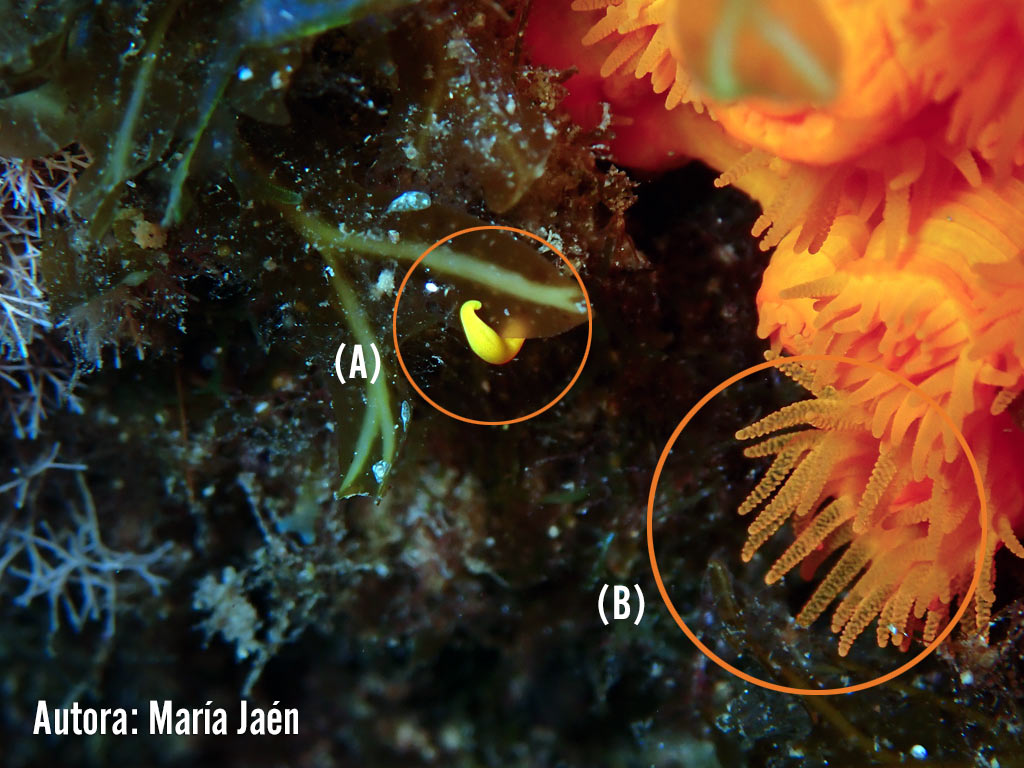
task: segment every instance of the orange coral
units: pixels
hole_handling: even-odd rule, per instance
[[[897,55],[934,103],[949,102],[950,112],[945,139],[951,146],[964,147],[976,153],[991,165],[1001,180],[1014,168],[1024,165],[1024,89],[1019,88],[1019,76],[1024,67],[1024,6],[1014,0],[929,0],[915,4],[902,21],[903,36],[899,43]]]
[[[872,412],[849,395],[830,387],[814,390],[816,398],[786,408],[737,433],[740,439],[764,438],[746,450],[748,457],[774,456],[773,465],[739,510],[744,515],[765,504],[750,526],[742,557],[749,561],[760,546],[791,519],[796,533],[795,540],[770,568],[764,579],[771,585],[800,563],[806,578],[831,554],[842,551],[796,619],[807,627],[847,590],[834,612],[830,628],[840,634],[839,653],[845,656],[855,639],[876,619],[878,645],[891,643],[906,649],[916,628],[929,643],[947,623],[953,598],[967,590],[980,543],[979,501],[969,467],[962,455],[921,480],[913,477],[913,439],[895,443],[873,437],[871,430]],[[986,632],[993,598],[993,555],[1002,543],[1022,557],[1024,549],[1012,531],[1024,504],[1024,492],[1018,484],[1004,482],[1024,447],[1024,434],[1006,428],[1009,421],[972,414],[961,427],[976,456],[986,489],[991,531],[975,603],[976,629]],[[797,370],[794,375],[810,388],[817,370]],[[804,425],[813,427],[778,433],[784,429]]]
[[[577,65],[581,73],[569,81],[573,114],[593,126],[596,101],[605,101],[617,136],[612,146],[620,162],[642,168],[668,167],[694,156],[724,170],[722,183],[735,183],[754,194],[766,209],[754,230],[767,250],[795,227],[803,229],[802,249],[820,248],[843,198],[851,194],[858,213],[886,221],[890,252],[917,219],[927,216],[929,199],[940,193],[952,173],[975,185],[982,183],[976,157],[987,161],[1001,178],[1024,162],[1024,93],[1009,74],[1024,69],[1024,11],[1011,0],[870,0],[819,0],[815,4],[839,40],[842,55],[835,97],[824,104],[755,94],[740,100],[719,100],[692,74],[680,41],[719,34],[730,0],[707,4],[713,15],[696,13],[678,0],[576,0],[572,3],[548,2],[530,23],[528,39],[535,61],[558,66]],[[704,146],[714,118],[733,141],[730,161],[724,158],[720,141],[710,151]],[[580,41],[564,36],[556,18],[586,17],[589,30]],[[742,5],[781,14],[781,8],[797,8],[806,16],[809,3],[762,0]],[[753,169],[770,169],[773,183],[745,184],[745,176]],[[827,33],[819,26],[810,30],[795,28],[792,34],[819,35]],[[751,48],[736,46],[736,69]],[[712,116],[695,116],[707,106]]]
[[[707,105],[729,133],[744,143],[787,159],[816,164],[830,163],[850,157],[895,131],[903,118],[911,116],[926,103],[924,93],[912,87],[907,73],[896,59],[888,29],[892,1],[857,2],[747,3],[746,8],[763,9],[784,29],[793,25],[792,36],[803,35],[806,44],[824,43],[814,60],[835,51],[835,45],[844,54],[834,65],[838,70],[835,96],[828,104],[818,105],[803,100],[764,98],[759,93],[738,102],[716,99],[707,79],[694,78],[695,67],[716,54],[709,49],[727,22],[728,1],[699,4],[645,0],[575,0],[574,10],[604,10],[582,41],[587,46],[612,36],[617,42],[600,68],[604,78],[621,71],[640,78],[650,75],[654,93],[667,93],[664,103],[667,110],[683,104]],[[738,71],[764,67],[778,47],[767,42],[767,35],[748,35],[735,42],[731,65]],[[767,67],[769,74],[760,84],[761,93],[793,95],[791,67]],[[807,25],[806,20],[820,15],[819,23]],[[700,40],[713,42],[700,47]]]
[[[775,252],[758,296],[760,336],[772,339],[775,350],[850,355],[902,373],[936,399],[958,425],[969,412],[990,407],[1000,387],[1015,387],[1021,372],[1021,358],[1009,350],[1021,350],[1017,312],[1024,290],[1022,250],[1024,246],[1024,182],[1013,178],[999,187],[963,188],[935,207],[931,216],[903,240],[896,258],[886,258],[883,230],[872,230],[854,215],[840,218],[826,244],[817,254],[797,253],[797,236],[789,235]],[[818,378],[853,394],[857,403],[875,402],[873,433],[898,441],[925,416],[926,406],[908,407],[894,386],[866,386],[860,373],[834,374],[827,365]],[[949,461],[957,450],[947,435],[944,452],[936,443],[938,424],[934,420],[919,432],[914,474],[922,476],[925,457],[929,457],[931,471],[942,457]]]
[[[1002,185],[952,185],[914,232],[902,239],[895,258],[887,258],[883,232],[854,215],[841,216],[818,254],[798,253],[796,233],[790,235],[777,247],[758,296],[761,337],[770,338],[774,349],[800,353],[830,353],[875,362],[908,378],[936,400],[966,436],[981,465],[992,526],[982,582],[976,597],[976,628],[984,634],[993,598],[993,554],[1002,544],[1022,557],[1024,550],[1013,531],[1024,523],[1024,488],[1016,465],[1024,454],[1024,434],[1005,411],[1024,375],[1024,342],[1021,337],[1024,290],[1024,181],[1013,177]],[[927,613],[922,635],[929,641],[948,615],[952,596],[962,593],[972,569],[972,548],[979,546],[978,503],[959,448],[934,411],[890,378],[823,363],[804,379],[813,392],[838,392],[830,403],[843,418],[843,429],[821,424],[832,445],[846,458],[844,484],[837,487],[833,467],[797,462],[791,477],[819,470],[826,476],[824,493],[843,508],[836,530],[847,530],[845,542],[806,538],[819,529],[825,509],[798,525],[801,554],[822,543],[825,554],[847,541],[865,549],[852,557],[866,569],[836,611],[832,629],[841,631],[840,652],[845,654],[856,635],[878,616],[878,641],[885,645],[892,630],[909,643],[908,611],[913,604],[917,620]],[[815,619],[855,574],[827,578],[799,618],[803,623]],[[793,566],[792,546],[782,565]],[[767,577],[773,581],[781,566],[776,563]],[[852,614],[849,601],[863,601]],[[810,511],[816,500],[803,500]]]
[[[896,258],[887,258],[882,228],[871,229],[859,216],[841,216],[818,254],[798,253],[796,233],[785,238],[774,254],[758,296],[761,337],[771,338],[773,349],[799,353],[827,353],[871,361],[904,375],[937,401],[966,436],[981,466],[992,527],[982,582],[976,597],[976,627],[984,634],[993,599],[993,555],[1001,545],[1024,557],[1024,550],[1013,531],[1024,523],[1024,488],[1017,465],[1024,454],[1024,435],[1006,412],[1024,377],[1024,309],[1024,181],[1013,177],[1002,185],[953,185],[928,218],[900,243]],[[831,626],[841,634],[840,653],[877,616],[879,644],[885,644],[893,633],[910,642],[909,608],[917,621],[927,614],[922,629],[927,642],[945,622],[953,596],[963,592],[972,569],[972,547],[979,547],[978,504],[960,449],[935,412],[889,377],[867,375],[864,370],[822,363],[803,379],[819,398],[803,408],[832,407],[832,421],[818,419],[820,448],[789,459],[793,471],[769,508],[774,533],[791,513],[797,520],[798,539],[766,577],[772,582],[818,545],[824,555],[849,542],[848,549],[798,618],[803,624],[815,619],[862,568],[866,569],[837,608]],[[747,553],[768,538],[752,527]],[[827,497],[831,506],[817,510]],[[766,496],[763,481],[757,496]],[[787,442],[780,450],[796,450]]]
[[[944,139],[952,149],[976,151],[1003,171],[1024,162],[1024,97],[1011,75],[1024,69],[1024,10],[1012,0],[761,0],[739,4],[728,0],[696,4],[670,0],[574,0],[570,7],[586,16],[590,27],[579,45],[547,20],[568,15],[565,6],[549,2],[545,17],[531,24],[534,59],[552,65],[555,59],[570,60],[589,78],[596,74],[613,83],[604,94],[616,111],[627,115],[637,101],[636,94],[617,98],[631,89],[621,83],[628,78],[650,78],[649,87],[669,110],[688,103],[700,110],[706,105],[727,131],[741,142],[787,160],[822,165],[847,160],[895,136],[929,103],[946,103],[951,111]],[[828,101],[795,98],[791,71],[768,54],[802,46],[810,49],[802,59],[813,63],[828,57],[833,46],[840,54],[838,63],[824,62],[822,69],[835,68],[835,93]],[[724,93],[709,76],[699,77],[729,27],[736,8],[753,18],[739,20],[733,46],[720,45],[728,67],[740,73],[750,70],[761,73],[752,93]],[[743,22],[756,33],[743,36]]]
[[[1017,466],[1024,455],[1024,431],[1014,423],[1024,384],[1024,93],[1014,74],[1024,70],[1024,8],[1012,0],[748,0],[685,4],[678,0],[578,0],[548,3],[528,31],[535,60],[545,62],[549,50],[581,70],[575,81],[588,84],[588,95],[571,103],[576,116],[604,101],[603,123],[616,132],[612,149],[623,163],[656,170],[694,156],[723,171],[718,185],[735,184],[760,201],[764,211],[752,229],[765,249],[777,246],[758,298],[761,336],[771,340],[773,353],[828,353],[876,362],[915,382],[947,411],[975,451],[986,489],[991,523],[985,569],[975,600],[976,629],[985,633],[993,598],[993,555],[1001,545],[1024,557],[1014,530],[1024,525],[1024,486]],[[976,490],[958,446],[929,407],[888,377],[868,375],[864,369],[823,364],[790,371],[814,396],[741,431],[740,438],[761,438],[748,455],[774,457],[772,466],[740,511],[760,510],[749,529],[745,560],[791,519],[797,538],[765,577],[771,583],[801,562],[806,574],[833,552],[843,551],[798,618],[806,625],[842,596],[831,621],[843,654],[871,621],[878,619],[878,643],[907,647],[915,631],[932,639],[969,583],[980,536]],[[555,20],[566,15],[586,19],[583,37],[565,39]]]

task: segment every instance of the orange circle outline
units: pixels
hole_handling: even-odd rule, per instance
[[[805,354],[789,357],[782,357],[752,366],[730,377],[705,395],[678,424],[665,446],[658,461],[650,487],[647,515],[647,539],[649,556],[654,577],[663,601],[676,623],[696,647],[718,666],[751,684],[777,692],[813,696],[824,696],[858,692],[887,682],[911,669],[934,651],[943,642],[963,616],[977,588],[983,567],[988,535],[987,505],[982,478],[975,458],[961,430],[957,428],[949,415],[934,399],[902,375],[873,362],[829,354]],[[826,361],[868,367],[894,378],[913,393],[919,396],[940,415],[959,443],[970,465],[978,492],[980,507],[981,538],[971,583],[961,602],[960,607],[940,634],[916,656],[894,670],[864,682],[842,687],[818,689],[798,688],[775,683],[755,677],[733,666],[704,645],[683,620],[675,608],[663,583],[654,552],[653,521],[654,507],[657,485],[666,460],[679,435],[695,415],[714,397],[736,382],[755,373],[783,364],[811,361]]]
[[[462,422],[483,426],[501,426],[515,424],[529,420],[545,412],[559,402],[573,387],[584,369],[591,347],[593,332],[593,314],[588,292],[577,270],[563,253],[546,240],[526,230],[504,225],[482,225],[459,230],[437,241],[421,254],[408,269],[399,286],[394,306],[392,321],[393,341],[399,365],[405,376],[417,393],[433,407],[440,412]],[[438,404],[425,393],[412,377],[405,364],[399,348],[397,325],[398,306],[404,290],[411,275],[423,260],[438,247],[464,234],[487,230],[502,230],[526,236],[540,243],[559,256],[568,267],[577,281],[583,294],[587,310],[588,332],[586,345],[582,359],[575,373],[567,385],[552,401],[532,412],[510,420],[487,421],[466,417],[451,411]]]

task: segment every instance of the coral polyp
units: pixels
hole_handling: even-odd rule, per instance
[[[851,3],[725,2],[702,4],[696,13],[691,3],[646,0],[620,3],[577,1],[572,6],[578,10],[602,8],[604,13],[582,40],[586,46],[611,38],[616,42],[601,67],[602,76],[622,75],[643,78],[650,73],[653,92],[663,94],[666,110],[691,103],[699,112],[706,107],[731,135],[744,142],[788,159],[817,164],[829,163],[850,157],[889,134],[924,103],[923,93],[909,96],[909,77],[895,58],[887,28],[888,15],[883,2]]]
[[[992,600],[992,556],[1003,545],[1020,556],[1024,551],[1014,533],[1024,522],[1024,487],[1014,469],[1015,458],[1024,455],[1024,435],[1005,412],[1021,377],[1018,315],[1009,306],[1024,297],[1021,269],[1023,182],[1012,178],[1004,184],[977,189],[961,184],[901,245],[896,259],[886,259],[883,230],[871,232],[857,217],[842,217],[818,254],[797,253],[793,234],[778,247],[759,293],[760,335],[771,340],[773,349],[798,353],[848,355],[902,374],[936,400],[979,454],[993,530],[982,583],[976,598],[977,630],[985,634]],[[962,593],[971,558],[981,543],[976,500],[972,500],[961,451],[935,410],[888,376],[872,376],[848,366],[822,363],[806,375],[810,390],[830,389],[833,414],[874,446],[867,459],[850,460],[857,452],[848,446],[846,462],[862,467],[852,490],[831,495],[845,502],[850,534],[901,537],[893,520],[908,519],[923,531],[916,551],[921,563],[931,563],[929,575],[914,576],[915,603],[947,616],[951,594]],[[909,573],[899,574],[889,565],[887,576],[873,576],[880,627],[892,622],[888,599],[903,604]],[[909,556],[888,554],[871,558],[871,562],[905,562]],[[819,464],[813,471],[828,476],[836,467]],[[924,639],[934,636],[935,619],[925,626]],[[845,652],[850,632],[844,628],[840,649]],[[822,429],[837,430],[836,417]],[[800,477],[810,471],[807,454]]]
[[[698,8],[673,0],[575,0],[571,8],[591,14],[591,26],[581,42],[585,47],[608,41],[600,53],[602,78],[650,78],[650,90],[661,95],[668,111],[689,103],[699,111],[706,108],[734,139],[784,159],[815,165],[830,165],[847,160],[907,132],[907,124],[933,103],[951,109],[943,140],[954,151],[967,148],[1003,171],[1024,161],[1024,101],[1009,74],[1021,66],[1020,42],[1024,37],[1024,19],[1017,5],[1007,0],[989,2],[946,0],[850,3],[833,0],[739,2],[732,0],[703,4]]]
[[[1017,211],[1024,205],[1024,183],[1014,178],[1002,186],[975,189],[965,185],[947,198],[901,245],[896,259],[887,259],[883,230],[871,232],[857,217],[842,217],[825,246],[818,254],[798,253],[794,234],[786,238],[776,251],[757,299],[760,312],[759,336],[770,339],[774,349],[802,353],[850,354],[906,375],[937,399],[959,426],[967,415],[979,409],[988,410],[1003,387],[1013,388],[1021,375],[1020,361],[1010,351],[1018,344],[1010,295],[1020,296],[1024,285],[1019,279],[1024,233]],[[855,402],[873,404],[872,434],[897,442],[910,435],[917,443],[913,463],[916,477],[935,470],[941,460],[951,461],[956,449],[950,439],[939,440],[936,420],[925,420],[926,406],[913,404],[888,382],[866,382],[858,372],[837,373],[827,366],[816,375],[819,386],[826,382],[852,393]],[[1002,275],[999,281],[981,277],[985,274]]]
[[[788,372],[815,395],[811,400],[799,401],[739,431],[739,440],[760,440],[744,450],[748,457],[773,457],[773,464],[739,509],[742,515],[761,509],[750,525],[742,556],[747,561],[785,524],[791,520],[796,538],[765,574],[766,583],[773,584],[798,565],[808,579],[829,556],[840,553],[798,615],[797,622],[807,627],[837,601],[830,628],[840,635],[838,653],[846,656],[858,636],[876,619],[878,644],[909,648],[914,635],[930,643],[948,622],[955,596],[965,593],[979,556],[983,558],[980,582],[974,597],[975,630],[986,635],[994,597],[993,555],[1002,546],[1023,557],[1024,549],[1013,530],[1024,508],[1024,487],[1005,478],[1024,448],[1024,434],[1012,429],[1008,417],[993,421],[980,414],[962,421],[961,428],[977,459],[987,501],[990,531],[985,552],[981,552],[980,499],[964,452],[915,478],[914,456],[921,441],[880,439],[872,434],[873,410],[851,394],[814,384],[825,366],[863,373],[865,367],[839,363],[789,364]],[[881,373],[867,377],[870,385],[883,381],[909,398],[915,397],[894,377]],[[925,421],[942,419],[930,406]]]
[[[775,249],[758,296],[759,336],[770,341],[770,354],[830,354],[864,361],[903,376],[943,408],[977,454],[993,530],[974,602],[974,630],[986,636],[994,595],[994,553],[1003,548],[1024,555],[1016,533],[1024,526],[1024,486],[1014,468],[1024,446],[1014,415],[1024,379],[1021,305],[1024,301],[1024,183],[1024,93],[1018,83],[1024,15],[1012,2],[788,2],[772,0],[709,3],[690,13],[690,4],[668,0],[577,0],[571,4],[586,26],[572,54],[581,69],[580,94],[591,93],[594,74],[609,106],[605,123],[618,132],[611,148],[622,162],[649,169],[667,168],[694,157],[721,171],[716,186],[736,185],[763,205],[752,231],[763,250]],[[890,376],[872,375],[869,369],[824,362],[791,371],[813,396],[740,432],[741,438],[763,438],[747,454],[773,458],[773,464],[739,511],[758,510],[741,555],[746,560],[791,520],[795,541],[767,573],[773,583],[800,563],[806,576],[833,553],[837,558],[798,618],[807,625],[838,600],[832,623],[843,656],[870,623],[878,620],[878,641],[908,648],[914,637],[931,640],[966,590],[981,541],[976,491],[959,446],[937,411]],[[547,24],[532,29],[535,54],[544,60]],[[585,121],[589,112],[575,99],[569,105]]]

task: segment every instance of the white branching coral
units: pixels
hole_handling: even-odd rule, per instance
[[[52,345],[46,334],[52,327],[49,308],[39,272],[39,243],[44,216],[65,212],[76,176],[89,162],[88,155],[74,145],[47,157],[29,160],[0,157],[0,408],[11,421],[17,439],[35,439],[47,412],[65,403],[74,411],[81,410],[71,392],[76,370]]]
[[[22,582],[22,591],[14,600],[16,605],[27,606],[37,598],[43,598],[49,603],[51,632],[55,632],[61,625],[61,613],[74,631],[80,631],[87,622],[102,621],[104,640],[114,635],[119,589],[128,582],[141,582],[157,595],[166,580],[152,571],[154,567],[167,563],[172,544],[167,542],[149,552],[141,553],[114,550],[103,543],[94,502],[80,471],[76,476],[81,504],[69,503],[69,527],[56,530],[47,522],[30,522],[27,526],[17,527],[11,517],[0,525],[0,591],[13,580]],[[49,468],[73,468],[53,463],[54,453],[49,459]],[[10,484],[4,484],[0,492],[18,490]]]
[[[40,242],[46,217],[66,213],[76,176],[90,162],[87,153],[73,145],[47,157],[32,159],[0,158],[0,419],[13,425],[9,443],[10,469],[0,474],[0,596],[11,592],[15,605],[28,606],[40,598],[48,604],[52,633],[65,623],[77,632],[90,622],[101,622],[104,640],[113,636],[120,590],[142,586],[157,594],[166,581],[152,569],[170,564],[170,542],[143,553],[113,549],[103,541],[94,502],[83,477],[84,465],[59,459],[60,444],[54,441],[40,451],[18,441],[39,439],[43,435],[42,422],[54,409],[64,406],[78,413],[83,409],[72,391],[77,370],[55,337],[40,267]],[[47,517],[39,513],[44,499]]]
[[[34,439],[38,437],[42,422],[50,412],[65,405],[72,413],[82,413],[82,405],[74,392],[75,375],[73,366],[44,345],[38,343],[29,348],[29,357],[19,360],[7,360],[0,358],[0,413],[6,413],[14,429],[15,439]]]
[[[57,460],[61,445],[57,442],[46,451],[38,456],[35,460],[13,469],[11,478],[0,484],[0,498],[9,495],[16,509],[22,509],[29,494],[34,481],[40,482],[47,472],[53,470],[84,471],[87,467],[78,463],[68,463]]]
[[[38,274],[39,241],[43,215],[65,211],[76,174],[88,164],[89,159],[82,149],[72,146],[47,157],[28,160],[0,157],[0,355],[8,359],[26,359],[29,355],[29,348],[38,332],[51,327],[46,299]]]

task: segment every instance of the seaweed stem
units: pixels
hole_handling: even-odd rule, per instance
[[[340,490],[342,494],[364,470],[369,458],[369,452],[376,432],[380,435],[383,459],[389,468],[393,463],[396,450],[395,428],[387,383],[388,375],[382,361],[382,370],[376,381],[366,380],[366,391],[367,407],[353,453],[352,461],[342,481]],[[331,268],[331,281],[343,309],[345,321],[358,343],[368,347],[375,341],[360,302],[338,261],[329,252],[321,252]]]
[[[90,227],[90,234],[97,239],[104,234],[110,223],[110,211],[117,200],[121,185],[128,175],[126,170],[135,128],[143,103],[144,95],[152,76],[153,69],[158,60],[165,36],[172,20],[183,0],[172,0],[160,16],[148,41],[132,85],[131,95],[114,142],[109,162],[103,169],[99,184],[104,191],[103,199]]]
[[[442,274],[478,283],[496,291],[536,305],[547,306],[572,314],[582,314],[581,297],[578,287],[575,283],[564,285],[548,285],[534,281],[518,273],[454,250],[447,246],[440,246],[430,253],[430,269]],[[430,245],[426,243],[407,241],[393,243],[343,231],[316,216],[297,209],[287,209],[284,213],[294,227],[315,247],[323,253],[330,251],[353,251],[367,256],[390,258],[405,262],[414,262]]]

